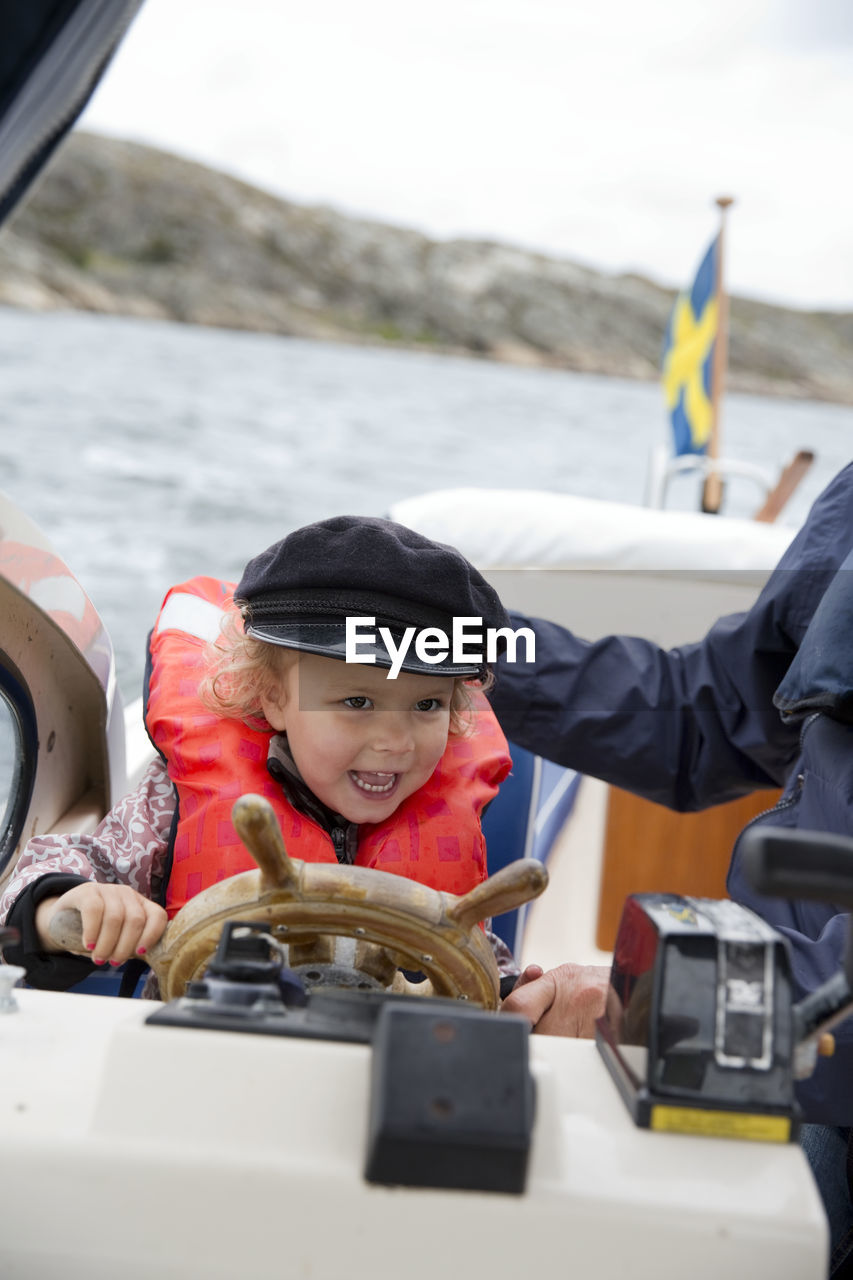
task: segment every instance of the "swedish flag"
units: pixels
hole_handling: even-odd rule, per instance
[[[718,325],[717,268],[720,235],[711,243],[701,263],[690,292],[678,295],[663,339],[662,384],[674,435],[674,450],[676,455],[705,452],[711,434],[713,413],[711,394],[714,351]]]

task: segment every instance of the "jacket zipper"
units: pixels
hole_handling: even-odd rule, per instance
[[[739,844],[743,834],[754,825],[761,822],[772,814],[784,811],[798,801],[804,780],[804,774],[798,773],[796,780],[796,790],[781,798],[776,804],[754,816],[748,821],[738,834],[736,844]]]
[[[754,825],[762,821],[774,813],[784,811],[798,801],[804,785],[804,774],[800,771],[795,780],[795,788],[787,796],[783,796],[775,805],[754,816],[742,829],[737,838],[736,844],[739,844],[744,833]],[[804,721],[799,735],[798,748],[801,756],[805,735],[808,729],[820,715],[819,711],[808,716]]]
[[[343,828],[336,826],[330,832],[331,837],[337,861],[342,865],[347,865],[346,850],[346,833]]]

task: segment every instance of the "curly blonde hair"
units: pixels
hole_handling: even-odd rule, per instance
[[[240,720],[253,729],[270,730],[262,709],[264,698],[276,695],[287,672],[299,658],[300,651],[256,639],[245,634],[239,614],[229,610],[223,619],[219,638],[207,646],[206,673],[199,685],[199,697],[208,708],[224,718]],[[490,671],[484,680],[455,679],[450,706],[450,734],[469,737],[475,728],[476,710],[471,694],[472,685],[486,691],[494,682]]]

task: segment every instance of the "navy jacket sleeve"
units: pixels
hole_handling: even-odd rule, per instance
[[[535,663],[499,663],[491,700],[508,739],[538,754],[679,810],[698,810],[762,787],[781,786],[797,752],[798,727],[783,722],[771,699],[802,640],[813,612],[853,541],[853,466],[849,466],[826,488],[749,613],[724,617],[698,642],[667,651],[639,637],[613,636],[591,643],[550,622],[513,615],[513,626],[531,626],[536,636]]]

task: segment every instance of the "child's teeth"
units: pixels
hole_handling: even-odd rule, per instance
[[[388,791],[393,787],[396,777],[395,773],[371,772],[357,772],[353,771],[351,775],[356,784],[362,789],[372,792],[383,792]]]

